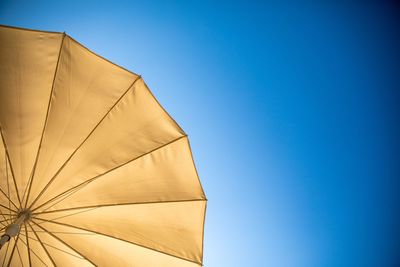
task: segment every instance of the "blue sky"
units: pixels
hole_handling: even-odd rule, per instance
[[[2,0],[0,4],[0,24],[47,30],[64,31],[91,49],[114,62],[142,75],[156,97],[189,135],[197,167],[209,201],[205,233],[204,263],[206,267],[260,266],[283,267],[352,266],[375,267],[400,265],[399,216],[400,212],[399,181],[399,150],[400,8],[393,4],[363,3],[269,2],[158,1],[20,1]]]

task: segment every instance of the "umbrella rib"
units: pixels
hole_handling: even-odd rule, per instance
[[[24,267],[24,265],[19,249],[17,245],[17,249],[16,247],[17,251],[17,253],[19,257],[22,267]]]
[[[94,233],[87,233],[71,232],[64,232],[56,231],[52,231],[52,233],[61,234],[69,234],[84,235],[97,235]],[[46,232],[44,231],[35,231],[38,232]],[[29,231],[27,232],[31,232],[33,231]],[[37,223],[40,224],[42,223]]]
[[[132,244],[140,247],[154,251],[160,253],[176,258],[193,263],[198,264],[196,265],[202,266],[202,264],[193,260],[188,259],[165,252],[149,247],[130,241],[126,240],[116,237],[103,233],[102,233],[92,230],[87,229],[72,225],[59,222],[49,221],[47,222],[51,223],[56,224],[81,230],[94,233],[100,235],[115,239]],[[34,218],[42,221],[44,220],[36,217]],[[34,222],[35,224],[37,223],[35,222]]]
[[[28,236],[26,236],[27,240],[27,243],[24,242],[22,238],[21,241],[28,249],[29,253],[32,252],[32,254],[34,254],[44,265],[48,267],[48,265],[35,253],[33,249],[29,248],[27,244],[29,244],[28,241]],[[32,264],[30,261],[30,266],[32,266]],[[29,239],[32,239],[30,236]],[[23,233],[22,235],[24,235]]]
[[[7,267],[9,267],[11,263],[15,250],[17,243],[19,239],[19,234],[18,234],[15,240],[13,248],[8,262]]]
[[[10,219],[7,219],[2,211],[0,209],[0,213],[5,220],[0,221],[0,223],[2,223],[9,220]]]
[[[40,244],[46,253],[48,257],[52,263],[54,267],[58,267],[57,266],[54,261],[52,257],[51,258],[50,254],[44,245],[44,244],[39,237],[36,232],[30,224],[29,222],[28,224],[29,226],[32,230],[37,239],[37,240]]]
[[[18,189],[15,178],[15,175],[11,160],[10,159],[8,148],[6,143],[5,140],[2,129],[1,124],[0,126],[0,134],[2,138],[3,145],[6,153],[6,158],[8,161],[10,166],[11,176],[12,174],[13,181],[16,191],[17,196],[20,206],[23,204],[21,204],[21,200],[20,198]],[[8,179],[7,180],[8,182]]]
[[[27,185],[24,191],[24,196],[27,189],[28,191],[26,199],[25,208],[26,208],[29,198],[33,180],[33,178],[35,174],[37,163],[41,149],[45,130],[47,125],[48,117],[52,100],[52,97],[54,92],[55,82],[57,75],[60,63],[60,60],[64,44],[64,42],[66,35],[64,31],[63,36],[61,42],[57,60],[56,67],[54,73],[51,90],[49,97],[46,115],[41,135],[41,137],[36,155],[34,165],[32,169],[31,175]]]
[[[66,246],[77,253],[79,255],[81,255],[82,259],[83,259],[89,262],[94,266],[98,266],[90,260],[75,249],[71,246],[68,244],[63,240],[52,233],[43,227],[37,224],[36,222],[32,221],[35,224],[40,228],[45,231],[54,238],[65,245]]]
[[[202,253],[201,258],[201,262],[203,262],[203,260],[204,252],[203,254],[204,248],[204,239],[205,223],[206,217],[207,201],[205,204],[203,217],[202,230],[202,247],[201,251]]]
[[[8,199],[11,204],[13,204],[13,205],[17,210],[18,208],[15,204],[5,192],[0,188],[0,192]]]
[[[86,209],[88,210],[80,211],[75,213],[62,216],[49,220],[46,220],[47,223],[47,221],[51,221],[64,218],[68,217],[82,213],[90,211],[99,208],[97,207],[93,207],[95,208]],[[39,223],[37,224],[42,224],[46,222],[42,222],[43,223]],[[33,218],[37,218],[39,219],[41,218],[35,217]]]
[[[196,163],[195,165],[193,154],[190,143],[189,139],[187,139],[187,142],[190,154],[190,157],[195,171],[197,179],[201,189],[203,195],[205,196],[205,193],[202,185],[200,179],[197,168],[196,167]]]
[[[92,210],[95,208],[108,207],[114,206],[131,205],[153,204],[170,203],[188,202],[199,201],[207,201],[207,199],[188,199],[186,200],[174,200],[158,201],[138,202],[125,203],[109,204],[97,205],[78,207],[69,208],[40,212],[36,213],[32,213],[33,216],[43,214],[60,212],[73,210],[80,209],[90,209],[84,212]]]
[[[4,226],[4,222],[9,223],[10,220],[11,222],[11,218],[7,219],[6,217],[5,220],[1,220],[0,223],[2,223]],[[4,217],[4,216],[2,213],[3,217]],[[13,217],[15,217],[14,215]]]
[[[5,157],[5,167],[6,173],[7,185],[8,197],[3,191],[2,189],[1,191],[6,197],[6,199],[7,197],[9,201],[8,205],[9,203],[9,208],[11,208],[11,199],[9,198],[10,194],[9,179],[8,170],[8,166],[7,157]],[[9,212],[10,214],[11,216],[11,211]],[[16,205],[13,202],[14,206]],[[17,207],[16,207],[17,209],[19,208]]]
[[[73,38],[74,37],[69,36],[70,39],[77,44],[89,52],[97,57],[102,59],[102,60],[106,61],[111,64],[131,74],[138,76],[138,74],[131,71],[109,60],[100,55],[93,51],[88,48]]]
[[[175,125],[179,130],[180,132],[185,134],[186,135],[184,131],[175,120],[165,109],[160,103],[156,97],[154,95],[151,90],[147,85],[145,82],[145,85],[148,91],[154,100],[163,111],[166,115]]]
[[[60,34],[61,32],[52,31],[48,31],[32,29],[20,27],[12,26],[8,25],[0,24],[0,27],[14,29],[20,30],[33,32],[46,33],[56,34]]]
[[[48,245],[47,246],[52,248],[69,255],[75,257],[79,259],[84,260],[84,258],[77,256],[66,251],[62,249],[56,247],[52,245],[48,244],[44,242],[43,243],[44,245]],[[36,241],[40,241],[31,237],[28,237],[31,239]],[[39,231],[44,233],[48,234],[47,233],[46,231]],[[22,232],[21,235],[24,235]],[[36,232],[40,232],[38,231],[36,231]]]
[[[28,249],[28,256],[29,262],[29,266],[32,266],[31,257],[31,252],[30,254],[31,249],[30,249],[28,237],[28,233],[27,229],[26,224],[24,224],[26,236],[26,240],[27,244],[26,245]],[[20,241],[24,243],[22,240]]]
[[[0,203],[0,207],[2,207],[6,209],[15,213],[17,213],[17,211],[7,207],[8,206],[5,206],[1,204]]]
[[[71,159],[82,146],[89,138],[98,127],[104,120],[107,116],[114,108],[123,98],[130,90],[135,88],[134,85],[137,81],[141,79],[141,76],[137,76],[133,81],[132,83],[127,89],[111,107],[104,115],[91,131],[81,143],[72,153],[63,164],[57,171],[42,190],[41,191],[30,205],[29,208],[30,210],[32,207],[38,200],[48,188],[50,185],[55,179]]]
[[[178,141],[183,138],[187,137],[187,135],[185,134],[181,136],[172,140],[145,153],[115,167],[101,174],[87,180],[61,193],[42,204],[37,207],[34,209],[32,209],[32,212],[55,200],[60,197],[61,197],[65,194],[67,194],[71,191],[77,188],[82,186],[82,188],[87,185],[110,172],[115,170],[143,157],[171,144]]]

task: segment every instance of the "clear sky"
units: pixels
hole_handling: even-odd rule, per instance
[[[400,171],[399,146],[400,54],[400,8],[394,4],[350,2],[334,3],[290,2],[212,1],[22,1],[0,0],[0,24],[47,30],[64,31],[91,49],[114,62],[142,75],[157,98],[189,135],[200,177],[209,200],[206,219],[204,261],[205,267],[287,267],[383,267],[400,265]]]

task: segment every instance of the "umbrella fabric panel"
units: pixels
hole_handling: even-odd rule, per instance
[[[68,244],[82,255],[84,255],[97,266],[134,266],[139,267],[143,266],[162,267],[198,267],[199,263],[195,263],[169,255],[136,245],[117,239],[105,236],[63,225],[48,223],[39,224],[52,232],[59,238]]]
[[[0,200],[0,214],[6,214],[4,215],[0,215],[1,220],[5,220],[4,216],[8,217],[10,214],[10,208],[14,211],[18,210],[19,204],[12,176],[10,164],[6,155],[5,149],[3,144],[0,140]]]
[[[7,147],[17,187],[21,193],[25,189],[34,164],[44,125],[54,76],[57,64],[62,38],[62,33],[49,33],[0,27],[0,122],[1,132]]]
[[[193,162],[187,137],[185,136],[150,153],[144,155],[129,163],[103,175],[97,176],[66,190],[56,198],[54,198],[46,205],[38,209],[35,213],[62,209],[99,206],[135,203],[206,199],[200,184]]]
[[[21,232],[21,236],[23,236],[23,237],[22,241],[26,243],[30,250],[30,254],[31,262],[32,266],[46,266],[51,267],[55,266],[52,260],[49,256],[48,252],[42,243],[38,240],[36,235],[33,233],[32,229],[28,224],[27,229],[27,231],[25,231]]]
[[[32,229],[36,234],[38,238],[43,245],[49,253],[52,260],[56,266],[76,266],[83,267],[96,266],[88,260],[82,255],[76,251],[67,244],[61,240],[56,238],[53,234],[45,231],[41,226],[34,223],[30,223]]]
[[[138,158],[139,157],[171,142],[183,136],[184,133],[177,125],[159,105],[141,78],[132,85],[132,90],[129,90],[107,115],[90,136],[76,152],[74,155],[52,180],[47,189],[36,204],[31,207],[33,209],[45,201],[70,188],[87,180],[110,171]]]
[[[29,204],[33,201],[42,189],[74,152],[84,141],[101,121],[131,86],[138,76],[115,65],[91,52],[68,36],[65,36],[60,54],[59,64],[54,82],[54,87],[50,104],[48,119],[44,132],[43,140],[32,185],[31,194]]]
[[[42,221],[44,229],[53,222],[46,223],[46,220],[51,220],[57,223],[61,223],[86,230],[123,240],[162,252],[199,263],[202,261],[202,245],[203,226],[206,201],[171,202],[146,204],[120,205],[86,209],[80,209],[47,213],[34,215],[35,222]]]

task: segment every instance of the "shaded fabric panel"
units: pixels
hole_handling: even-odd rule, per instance
[[[183,200],[205,199],[192,159],[187,137],[184,137],[133,161],[104,175],[98,176],[71,189],[36,212],[89,206],[110,205],[129,203],[157,202]]]
[[[202,259],[203,226],[206,201],[190,201],[186,202],[155,203],[151,204],[122,205],[78,210],[63,211],[36,215],[34,218],[40,218],[44,220],[51,220],[80,228],[120,239],[165,253],[189,260],[194,262],[201,263]],[[52,222],[42,221],[44,227]],[[35,219],[36,223],[41,220]]]
[[[21,236],[22,236],[20,241],[24,243],[28,248],[28,244],[29,245],[31,261],[32,266],[36,267],[44,266],[51,267],[55,267],[44,248],[40,243],[39,241],[28,225],[27,228],[27,233],[24,231],[21,232]]]
[[[125,164],[141,156],[184,136],[183,132],[161,107],[154,98],[145,84],[142,79],[134,83],[132,90],[128,91],[99,125],[93,133],[54,179],[40,199],[33,207],[34,208],[51,198],[73,186]]]
[[[41,225],[48,230],[56,234],[55,235],[85,256],[98,266],[132,266],[140,267],[144,266],[159,267],[198,267],[199,264],[181,259],[139,246],[120,240],[106,236],[66,226],[48,223],[42,224]]]
[[[45,130],[32,186],[29,204],[35,197],[68,158],[79,146],[119,99],[131,86],[138,76],[119,67],[94,54],[68,36],[64,40],[50,105],[48,120]]]
[[[11,28],[0,26],[0,125],[6,145],[8,149],[18,189],[22,193],[26,186],[34,164],[45,121],[49,99],[63,35],[59,33],[49,33]]]

